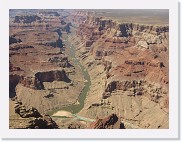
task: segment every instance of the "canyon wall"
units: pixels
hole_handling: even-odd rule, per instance
[[[133,124],[138,127],[143,128],[169,128],[169,113],[169,94],[168,90],[169,84],[169,54],[169,25],[152,25],[132,23],[119,23],[113,20],[101,17],[87,16],[86,20],[74,24],[79,24],[79,27],[76,33],[78,37],[71,40],[75,39],[75,45],[79,40],[79,46],[77,44],[78,56],[89,70],[92,82],[92,87],[86,100],[84,108],[79,114],[94,118],[98,116],[103,118],[113,113],[117,113],[121,119],[123,121],[128,124],[127,128],[132,128]]]
[[[79,96],[84,86],[84,82],[81,70],[80,68],[74,65],[73,61],[69,59],[65,51],[66,48],[63,42],[63,37],[67,35],[70,31],[71,23],[63,17],[56,12],[40,12],[33,15],[26,15],[16,16],[12,19],[10,21],[9,52],[9,92],[10,90],[9,96],[11,100],[15,98],[26,106],[30,106],[34,107],[41,113],[47,113],[52,110],[57,109],[72,104],[76,103]]]

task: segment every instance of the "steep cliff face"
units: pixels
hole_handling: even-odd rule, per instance
[[[97,46],[92,45],[92,50],[96,52],[98,51],[103,52],[107,50],[112,50],[114,46],[116,49],[130,47],[130,46],[134,46],[141,49],[149,49],[153,50],[166,51],[168,47],[168,38],[169,27],[167,26],[150,25],[146,25],[131,23],[121,23],[115,22],[111,20],[107,20],[100,18],[95,18],[91,17],[93,18],[87,18],[87,19],[82,25],[81,23],[78,32],[76,33],[86,40],[86,47],[90,47],[95,41],[100,42],[99,47],[96,43]],[[101,37],[102,35],[102,40],[103,42],[101,44]],[[106,44],[108,49],[105,48]],[[102,54],[97,55],[96,53],[96,57]]]
[[[29,74],[24,70],[15,70],[15,67],[11,67],[10,78],[9,82],[10,96],[8,97],[12,98],[16,97],[26,105],[28,106],[30,105],[37,108],[41,113],[45,112],[52,109],[66,105],[68,105],[75,102],[78,96],[82,89],[83,83],[84,83],[82,79],[81,72],[73,71],[76,69],[70,68],[69,67],[70,73],[69,77],[67,72],[63,69],[55,70],[57,67],[52,70],[48,70],[40,71],[33,73]],[[75,72],[77,76],[79,76],[79,80],[76,79],[74,74]],[[76,93],[77,95],[74,94]],[[50,101],[51,98],[51,103]],[[44,105],[41,104],[43,103]]]
[[[105,116],[105,117],[114,112],[118,114],[122,118],[130,124],[126,128],[136,128],[132,124],[133,124],[140,128],[168,128],[169,98],[168,90],[169,84],[168,70],[169,68],[168,56],[169,44],[169,25],[152,25],[132,23],[118,23],[113,20],[90,16],[89,15],[83,23],[81,23],[77,32],[77,36],[81,37],[82,41],[85,41],[85,44],[80,43],[79,47],[80,57],[84,56],[83,62],[88,68],[92,77],[92,85],[95,89],[90,89],[94,92],[89,92],[88,99],[86,102],[85,108],[82,110],[81,114],[89,116],[93,119],[96,115]],[[97,68],[97,66],[102,66],[103,70]],[[157,118],[158,114],[161,114],[161,118]],[[98,79],[98,75],[101,75],[100,80]],[[85,51],[89,51],[89,53],[84,54]]]
[[[45,82],[62,81],[69,83],[71,81],[66,74],[67,73],[63,70],[54,70],[56,71],[39,72],[36,73],[34,77],[21,76],[15,75],[10,75],[10,90],[11,92],[15,91],[15,88],[18,83],[20,83],[25,87],[26,87],[37,90],[41,90],[45,89],[44,85],[42,84]]]
[[[57,70],[55,71],[41,72],[36,73],[35,76],[40,82],[46,82],[61,81],[67,82],[69,83],[71,81],[66,74],[65,70]]]
[[[10,29],[9,64],[9,87],[10,93],[9,97],[12,99],[17,98],[17,100],[22,102],[26,106],[31,106],[37,109],[41,113],[45,113],[54,109],[58,109],[64,106],[70,105],[75,103],[78,97],[84,86],[84,82],[82,73],[80,68],[72,66],[73,62],[67,57],[65,50],[65,46],[63,43],[63,36],[67,35],[68,31],[70,33],[71,23],[66,20],[66,17],[50,12],[47,13],[38,13],[34,15],[27,15],[17,16],[13,19],[10,20]]]
[[[163,103],[167,100],[165,100],[167,97],[167,90],[165,89],[160,85],[158,86],[153,84],[153,83],[142,80],[134,80],[130,81],[126,80],[128,81],[113,81],[107,84],[106,87],[105,91],[103,95],[104,100],[105,99],[111,95],[113,95],[111,94],[117,91],[119,91],[121,92],[117,94],[120,95],[127,94],[125,95],[133,97],[137,96],[141,96],[145,97],[154,102],[158,103],[159,102],[163,102]],[[164,109],[168,107],[164,106],[165,107]],[[161,108],[162,109],[163,109],[162,105]]]
[[[167,75],[168,67],[168,44],[169,36],[168,38],[169,27],[164,25],[165,26],[153,25],[146,25],[131,23],[118,23],[114,21],[101,18],[88,17],[86,21],[82,24],[81,24],[77,34],[81,36],[86,42],[85,46],[90,48],[90,52],[95,56],[95,59],[102,59],[105,67],[105,62],[112,62],[113,67],[111,71],[117,73],[119,69],[121,76],[127,76],[131,78],[133,77],[137,78],[137,76],[144,78],[151,81],[153,79],[150,76],[156,72],[161,72],[159,81],[156,76],[156,82],[161,83],[168,84],[168,73]],[[108,70],[107,64],[106,64],[107,72]],[[108,78],[110,76],[108,73]],[[100,34],[94,34],[99,33]]]
[[[11,129],[58,129],[57,123],[52,120],[52,118],[48,115],[41,115],[36,108],[26,106],[21,103],[23,102],[11,101],[10,104],[10,121],[9,119],[10,123],[9,124]]]
[[[15,86],[16,88],[16,86],[19,82],[21,78],[21,76],[17,75],[10,75],[9,80],[9,90],[10,94],[9,92],[9,98],[12,98],[16,96]]]

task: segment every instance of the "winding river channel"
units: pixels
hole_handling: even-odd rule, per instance
[[[87,94],[89,91],[91,83],[89,74],[88,73],[87,69],[84,68],[86,67],[84,67],[76,56],[75,53],[75,48],[68,40],[68,36],[65,40],[64,44],[65,44],[68,49],[68,46],[70,51],[68,56],[70,57],[68,58],[72,58],[74,62],[74,66],[80,66],[81,70],[85,80],[87,80],[84,83],[84,87],[78,98],[78,104],[74,104],[63,108],[62,110],[65,110],[70,112],[74,114],[78,113],[84,106],[84,102],[86,98]]]
[[[69,48],[69,53],[68,54],[69,59],[72,59],[74,63],[73,66],[79,66],[81,70],[85,81],[84,83],[84,87],[77,100],[77,103],[71,105],[65,106],[59,109],[54,110],[50,112],[52,114],[58,111],[64,110],[65,111],[72,112],[70,113],[75,114],[79,112],[84,106],[84,102],[89,91],[91,83],[90,78],[90,77],[86,68],[84,67],[76,56],[75,53],[75,48],[72,43],[68,40],[68,37],[67,34],[63,40],[66,47],[66,48]],[[71,33],[71,34],[69,34],[70,37],[71,35],[72,34],[72,36],[74,36],[74,33]],[[67,50],[68,50],[68,49],[65,49]]]

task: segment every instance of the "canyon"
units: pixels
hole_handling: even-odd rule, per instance
[[[81,10],[65,10],[57,12],[45,10],[46,11],[35,11],[36,14],[30,16],[26,15],[13,17],[10,22],[9,51],[9,70],[10,128],[27,128],[50,129],[54,128],[67,129],[151,129],[169,129],[169,28],[168,23],[164,23],[157,19],[151,22],[147,21],[138,23],[124,20],[127,18],[119,19],[110,14],[109,16],[103,9],[102,18],[99,11]],[[18,125],[17,119],[22,122]],[[143,16],[135,18],[140,19]],[[119,14],[116,11],[115,15]]]

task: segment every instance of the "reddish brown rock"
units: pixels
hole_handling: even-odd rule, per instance
[[[117,115],[115,114],[113,114],[105,118],[101,119],[97,119],[95,122],[91,123],[89,128],[94,129],[123,129],[125,128],[123,123],[120,123],[120,121]]]

